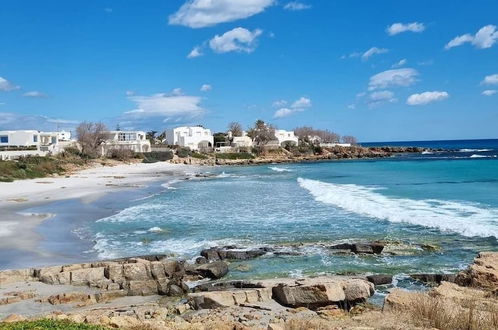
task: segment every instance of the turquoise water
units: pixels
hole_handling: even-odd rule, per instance
[[[83,230],[96,242],[94,249],[101,258],[157,253],[170,253],[189,259],[198,255],[201,249],[216,245],[235,244],[246,247],[265,245],[291,246],[295,243],[305,243],[293,249],[302,255],[284,256],[269,255],[255,260],[232,263],[229,277],[234,278],[257,278],[319,274],[372,273],[405,274],[427,272],[455,272],[467,266],[480,250],[498,250],[498,160],[493,158],[439,159],[415,158],[411,156],[386,160],[332,162],[242,167],[221,167],[208,170],[218,176],[209,179],[181,181],[165,184],[163,191],[149,198],[137,201],[121,212],[93,223]],[[387,240],[396,244],[390,248],[396,255],[368,256],[335,255],[321,245],[347,241],[366,241]],[[424,251],[420,244],[431,244],[441,248],[436,251]]]

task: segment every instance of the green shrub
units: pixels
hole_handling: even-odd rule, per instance
[[[25,321],[10,323],[0,323],[0,330],[64,330],[105,330],[109,328],[81,323],[75,323],[67,321],[60,321],[45,319],[34,321]]]
[[[207,159],[208,157],[207,155],[196,152],[192,152],[191,157],[199,159]]]
[[[161,161],[165,161],[173,159],[174,155],[172,150],[167,150],[169,151],[155,151],[141,154],[143,158],[143,162],[146,163],[153,163]]]
[[[10,182],[17,179],[29,179],[45,177],[45,176],[53,174],[62,174],[65,172],[59,159],[50,157],[30,156],[26,157],[22,157],[14,161],[0,161],[0,181],[5,182]]]
[[[254,155],[250,153],[245,152],[242,152],[238,153],[220,153],[216,154],[216,158],[223,159],[230,159],[234,160],[239,159],[254,159]]]
[[[176,151],[177,156],[181,158],[185,158],[191,155],[191,152],[190,148],[186,147],[179,147]]]

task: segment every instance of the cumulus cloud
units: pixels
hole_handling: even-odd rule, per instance
[[[383,54],[388,52],[389,50],[384,48],[372,47],[364,53],[362,54],[362,58],[363,60],[367,60],[372,56],[378,54]]]
[[[490,96],[494,95],[498,93],[498,90],[484,90],[482,93],[482,95],[486,96]]]
[[[284,9],[292,11],[297,11],[309,9],[312,7],[311,5],[307,4],[297,1],[292,1],[284,5]]]
[[[222,35],[217,35],[209,41],[209,45],[212,50],[217,53],[225,53],[234,51],[237,52],[245,52],[249,53],[255,50],[256,45],[257,37],[262,34],[262,30],[258,29],[251,31],[244,28],[238,27],[226,32]]]
[[[280,100],[273,102],[273,107],[280,107],[274,114],[273,118],[280,118],[287,117],[296,113],[304,111],[308,108],[312,106],[312,102],[310,98],[305,97],[301,97],[294,102],[288,107],[284,107],[289,103],[285,100]]]
[[[202,50],[200,46],[195,46],[187,56],[187,58],[194,58],[199,57],[203,55]]]
[[[398,101],[394,96],[394,94],[392,91],[384,90],[382,91],[377,91],[373,92],[368,95],[367,103],[369,107],[374,107],[387,103],[394,103]]]
[[[398,68],[403,66],[407,64],[407,59],[403,59],[398,62],[392,65],[392,68]]]
[[[187,26],[193,28],[199,28],[211,26],[221,23],[233,21],[246,18],[262,12],[268,7],[275,3],[275,0],[239,0],[235,1],[231,0],[187,0],[180,8],[177,12],[169,16],[169,24]]]
[[[212,86],[209,84],[203,84],[200,89],[200,91],[205,92],[210,91],[212,90]]]
[[[184,95],[181,89],[175,89],[170,93],[159,93],[147,96],[142,96],[136,95],[127,97],[129,100],[135,103],[136,108],[125,113],[126,117],[138,118],[149,117],[161,117],[165,119],[174,119],[181,118],[183,119],[199,117],[205,113],[205,109],[200,106],[202,98],[198,96],[194,96]]]
[[[430,92],[426,92],[418,94],[413,94],[409,96],[406,103],[409,105],[415,106],[420,105],[425,105],[434,102],[446,100],[449,96],[450,95],[446,92],[437,91],[434,91]]]
[[[395,23],[390,26],[386,29],[386,32],[391,36],[397,35],[397,34],[405,32],[410,32],[419,33],[423,32],[426,28],[424,24],[423,23],[413,22],[414,23],[409,23],[405,24],[401,23]]]
[[[20,87],[15,85],[9,81],[2,77],[0,77],[0,91],[9,91],[16,90],[20,89]]]
[[[375,75],[370,78],[369,87],[370,91],[378,89],[384,89],[390,87],[396,87],[398,86],[405,87],[413,85],[417,80],[418,73],[415,69],[409,68],[404,68],[402,69],[395,69],[389,70],[379,73]]]
[[[38,130],[46,130],[48,131],[57,129],[57,127],[62,125],[66,128],[71,128],[75,126],[80,122],[76,120],[72,120],[57,118],[51,118],[46,116],[40,115],[26,115],[7,112],[0,112],[0,129],[3,130],[29,129]]]
[[[489,75],[485,77],[481,84],[486,85],[494,85],[498,84],[498,74],[492,74],[494,75]]]
[[[310,98],[304,97],[300,97],[299,99],[294,102],[293,103],[291,106],[293,109],[300,108],[307,108],[311,107],[312,103]]]
[[[30,91],[23,94],[24,97],[33,98],[46,98],[47,96],[46,94],[39,91]]]
[[[474,35],[468,33],[460,36],[456,37],[446,44],[445,49],[450,49],[454,47],[460,46],[464,44],[469,43],[479,49],[484,49],[492,47],[496,43],[498,39],[498,31],[496,31],[497,27],[494,25],[488,25],[483,27]]]

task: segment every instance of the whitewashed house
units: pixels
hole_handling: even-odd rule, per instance
[[[287,143],[297,146],[299,142],[298,143],[298,138],[295,134],[294,131],[280,130],[275,130],[275,136],[277,139],[280,146],[282,146]]]
[[[59,143],[58,132],[41,132],[34,130],[14,130],[10,131],[0,131],[0,159],[15,159],[24,156],[44,156],[48,154],[56,154],[62,151],[64,147]]]
[[[67,132],[63,130],[59,132],[58,133],[58,140],[61,141],[67,142],[71,141],[71,132]]]
[[[106,140],[101,146],[101,151],[102,155],[107,155],[110,151],[115,150],[130,150],[134,152],[138,152],[142,153],[151,151],[151,145],[150,141],[146,137],[146,133],[142,131],[107,131],[106,134]]]
[[[233,136],[232,132],[230,130],[228,133],[229,138],[231,141],[231,146],[235,148],[244,147],[253,147],[253,140],[248,136],[246,131],[242,131],[242,136]]]
[[[183,147],[188,147],[192,150],[205,150],[214,147],[214,138],[212,134],[210,129],[205,128],[201,126],[184,126],[166,130],[165,133],[166,138],[165,139],[166,143],[170,145],[177,145]]]

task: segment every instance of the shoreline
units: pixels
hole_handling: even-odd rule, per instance
[[[150,164],[141,163],[116,165],[112,167],[100,166],[82,170],[63,177],[49,177],[0,183],[0,208],[2,212],[0,219],[0,259],[10,260],[23,253],[28,259],[36,260],[50,256],[44,251],[39,249],[40,244],[49,243],[45,238],[47,231],[44,227],[50,222],[65,221],[58,218],[58,211],[54,213],[54,209],[67,210],[59,204],[74,201],[84,207],[101,200],[105,197],[121,193],[127,194],[131,191],[145,190],[156,182],[170,181],[196,171],[196,167],[161,162]],[[82,215],[78,214],[78,220],[90,221],[97,220],[85,211]],[[57,231],[61,231],[61,226],[53,226]],[[65,236],[71,229],[65,228]],[[2,263],[1,270],[6,267]],[[134,196],[127,196],[131,200]],[[58,263],[55,259],[52,263]]]

